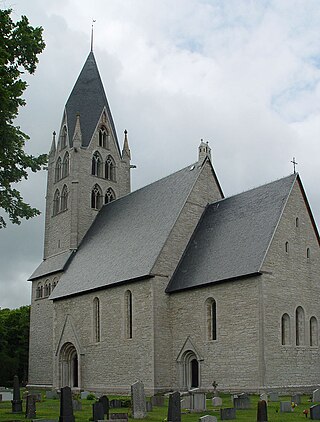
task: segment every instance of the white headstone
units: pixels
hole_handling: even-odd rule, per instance
[[[212,404],[214,407],[217,406],[222,406],[222,399],[219,397],[213,397],[212,400]]]
[[[268,394],[266,393],[262,393],[260,396],[260,400],[262,401],[266,401],[264,402],[268,403]]]
[[[217,418],[214,416],[209,415],[205,415],[199,418],[199,422],[217,422]]]
[[[132,415],[134,419],[141,419],[145,418],[147,413],[146,410],[146,399],[145,395],[144,386],[142,382],[138,381],[131,385],[132,410]]]
[[[311,401],[315,402],[319,402],[320,400],[320,389],[317,389],[313,391],[313,400]]]

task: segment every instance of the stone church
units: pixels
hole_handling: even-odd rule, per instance
[[[256,391],[289,388],[305,389],[315,387],[320,381],[319,324],[320,314],[320,269],[319,236],[300,177],[295,174],[231,197],[225,198],[214,169],[208,144],[201,142],[198,153],[198,161],[131,194],[130,183],[131,155],[126,131],[120,144],[94,55],[91,50],[66,104],[59,133],[54,135],[49,155],[45,223],[44,259],[31,276],[32,292],[29,374],[29,386],[48,389],[66,386],[93,391],[128,393],[131,383],[141,379],[148,394],[172,390],[184,391],[193,387],[209,390],[215,380],[224,391]]]

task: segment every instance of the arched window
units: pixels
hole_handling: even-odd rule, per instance
[[[313,315],[310,319],[310,346],[318,346],[318,325],[317,320]]]
[[[133,338],[132,337],[133,332],[132,327],[132,294],[130,290],[125,291],[125,337],[129,339]]]
[[[63,159],[62,168],[62,178],[63,178],[69,175],[69,154],[70,153],[66,152]]]
[[[289,253],[289,242],[285,242],[285,252],[288,253]]]
[[[91,207],[94,209],[100,209],[102,205],[102,192],[100,187],[96,184],[93,189],[91,195]]]
[[[307,247],[306,254],[307,259],[310,259],[310,248],[308,248]]]
[[[36,298],[38,299],[42,297],[42,286],[40,282],[37,284],[36,293]]]
[[[112,181],[116,181],[116,170],[115,163],[112,157],[109,155],[106,160],[105,165],[105,178]]]
[[[114,200],[115,200],[115,195],[114,191],[110,188],[108,188],[106,192],[105,199],[105,204],[109,203]]]
[[[44,295],[45,297],[49,295],[48,287],[48,283],[47,282],[49,281],[46,281],[44,288]]]
[[[56,278],[53,279],[52,288],[52,292],[56,286],[58,282],[58,279]]]
[[[92,158],[92,175],[99,176],[97,177],[102,177],[102,159],[99,153],[97,152],[95,152]]]
[[[102,127],[99,131],[99,146],[105,148],[109,148],[108,141],[108,133],[106,128],[104,127]]]
[[[63,211],[67,210],[68,200],[68,189],[66,185],[64,185],[62,190],[61,197],[61,211]]]
[[[216,340],[217,338],[217,315],[216,302],[213,298],[209,298],[206,302],[206,322],[207,336],[207,340]]]
[[[99,298],[95,297],[93,301],[93,322],[94,328],[93,326],[94,336],[94,341],[96,342],[100,342],[100,303]]]
[[[297,216],[295,222],[296,227],[299,227],[299,219]]]
[[[290,332],[290,318],[288,314],[286,313],[282,315],[281,322],[281,344],[283,345],[287,345],[291,343]]]
[[[51,283],[49,283],[48,286],[48,295],[52,294],[51,293]]]
[[[62,129],[61,133],[60,140],[61,149],[65,148],[67,145],[67,129],[65,125]]]
[[[295,317],[296,315],[296,344],[297,346],[304,345],[305,343],[305,322],[304,311],[303,309],[300,305],[296,310]]]
[[[55,182],[59,181],[61,178],[61,172],[62,166],[61,159],[60,156],[57,160],[55,168]]]
[[[60,211],[60,193],[58,189],[55,192],[53,202],[53,215],[57,215]]]

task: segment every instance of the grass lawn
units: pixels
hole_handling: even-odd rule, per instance
[[[287,413],[280,413],[279,408],[279,403],[269,402],[268,407],[268,422],[277,422],[304,421],[306,418],[302,410],[309,409],[312,404],[309,400],[309,396],[302,396],[301,404],[296,407],[293,412]],[[53,419],[58,420],[59,416],[59,400],[55,399],[43,399],[43,401],[36,404],[37,412],[37,419]],[[11,402],[0,402],[0,422],[5,421],[26,421],[24,414],[11,414]],[[182,422],[198,422],[200,416],[207,414],[214,415],[220,421],[220,415],[219,408],[213,408],[211,404],[211,400],[207,400],[207,411],[203,413],[189,414],[183,411],[182,418]],[[238,410],[236,416],[238,422],[246,421],[254,422],[256,419],[258,396],[251,396],[252,409],[248,410]],[[82,401],[82,410],[74,413],[76,422],[88,422],[92,414],[92,405],[93,401],[84,399]],[[164,421],[167,416],[167,401],[165,407],[154,407],[152,412],[149,412],[145,420],[148,421],[155,421],[159,422]],[[223,402],[223,407],[232,407],[230,395],[221,395]],[[130,414],[130,409],[125,408],[119,409],[112,409],[111,413],[125,412]],[[281,397],[281,401],[289,401],[291,397]],[[25,410],[25,399],[22,406]],[[134,419],[129,418],[130,421],[134,421]],[[110,399],[115,397],[109,396]]]

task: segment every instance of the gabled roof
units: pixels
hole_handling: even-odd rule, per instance
[[[56,299],[79,294],[92,290],[96,290],[130,280],[140,279],[152,276],[151,271],[191,191],[193,186],[201,171],[202,165],[196,163],[130,194],[103,206],[81,243],[78,250],[70,264],[67,272],[63,274],[57,286],[54,290],[50,298]]]
[[[28,280],[34,280],[38,278],[43,276],[52,274],[61,271],[65,269],[73,253],[72,251],[68,251],[52,256],[42,261],[42,262],[33,273]]]
[[[231,197],[221,200],[209,205],[203,215],[176,270],[167,287],[166,292],[170,293],[236,278],[259,274],[266,253],[297,175],[291,175],[282,179]]]
[[[72,144],[76,122],[76,117],[79,112],[80,118],[82,137],[82,146],[87,147],[91,140],[102,112],[105,106],[113,135],[120,153],[115,126],[113,120],[104,89],[100,76],[93,52],[91,51],[88,56],[79,76],[70,95],[65,107],[67,118],[68,133],[70,142]]]

